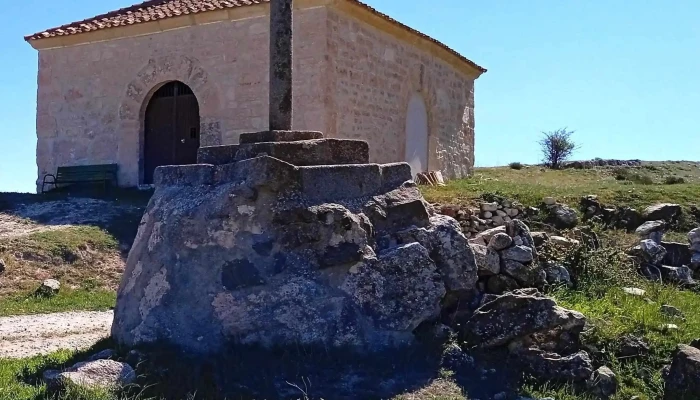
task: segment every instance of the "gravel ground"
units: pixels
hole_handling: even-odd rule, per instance
[[[54,352],[61,349],[69,349],[76,350],[88,348],[101,339],[109,336],[113,318],[113,311],[104,312],[74,312],[34,315],[4,317],[0,318],[0,358],[24,358]]]

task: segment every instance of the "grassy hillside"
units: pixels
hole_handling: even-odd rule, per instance
[[[472,178],[451,181],[444,187],[427,187],[422,191],[429,202],[472,204],[485,193],[497,193],[530,206],[538,205],[544,197],[551,196],[562,202],[575,206],[583,195],[596,194],[604,204],[627,206],[640,209],[657,202],[672,202],[687,206],[700,203],[700,165],[686,162],[672,163],[649,163],[637,168],[602,168],[582,170],[551,170],[535,166],[524,166],[520,171],[506,167],[492,168],[477,168]],[[665,184],[666,180],[669,176],[683,178],[686,183],[678,184]]]
[[[552,288],[548,294],[557,299],[560,305],[583,312],[590,323],[582,339],[596,366],[607,365],[618,375],[620,390],[611,400],[656,400],[663,394],[662,368],[669,363],[676,345],[700,338],[700,294],[697,289],[687,289],[647,281],[637,274],[634,266],[624,253],[624,249],[638,239],[623,232],[598,230],[604,248],[596,251],[573,250],[559,254],[561,261],[567,264],[576,282],[575,288]],[[486,194],[499,194],[530,206],[539,205],[543,197],[551,196],[576,208],[582,195],[596,194],[604,204],[642,209],[657,202],[681,203],[686,212],[700,202],[700,165],[688,162],[647,163],[637,168],[608,168],[554,171],[531,166],[517,170],[506,167],[477,169],[473,177],[449,182],[445,187],[422,187],[427,201],[475,205]],[[43,261],[29,260],[19,267],[13,265],[26,279],[13,275],[20,284],[22,290],[0,294],[0,315],[63,309],[98,309],[108,306],[113,300],[113,287],[119,276],[108,268],[95,267],[100,254],[117,254],[116,242],[104,230],[81,229],[50,232],[0,242],[0,257],[11,259],[20,251],[32,251],[48,258]],[[74,356],[70,352],[15,361],[0,360],[0,397],[20,400],[50,398],[41,384],[26,377],[41,371],[45,365],[61,364]],[[396,400],[469,400],[469,395],[447,374],[422,388],[400,396]],[[37,268],[59,273],[62,280],[75,287],[51,301],[28,299],[24,293],[39,281],[31,276]],[[537,398],[552,397],[558,400],[593,400],[581,388],[559,383],[532,382],[526,379],[519,394]],[[622,337],[632,335],[646,342],[651,347],[647,354],[635,357],[620,356]],[[122,399],[124,394],[99,394],[79,393],[61,397],[67,399]],[[661,305],[672,305],[682,312],[682,317],[669,316],[661,311]],[[633,296],[623,292],[623,287],[636,287],[646,291],[645,296]],[[154,383],[145,375],[138,383],[151,388]],[[662,328],[666,324],[675,324],[679,329],[670,331]],[[675,232],[672,237],[683,241],[684,232]],[[668,184],[681,178],[686,182]],[[688,221],[683,229],[696,222]]]

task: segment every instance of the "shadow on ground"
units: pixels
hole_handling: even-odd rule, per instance
[[[0,193],[0,213],[47,227],[62,225],[71,226],[77,226],[86,225],[97,226],[105,230],[118,240],[123,249],[130,247],[135,237],[139,223],[152,194],[152,190],[123,189],[112,188],[105,191],[88,188],[69,188],[52,191],[45,194],[13,193]]]

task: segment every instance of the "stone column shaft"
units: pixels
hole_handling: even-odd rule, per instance
[[[293,0],[270,0],[270,57],[269,102],[269,130],[291,130],[292,126],[292,22],[292,12]]]

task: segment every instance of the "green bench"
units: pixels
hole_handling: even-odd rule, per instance
[[[53,185],[55,189],[62,185],[90,183],[102,183],[104,189],[107,189],[108,184],[112,184],[116,185],[117,181],[118,164],[105,164],[103,165],[64,166],[58,167],[55,175],[51,174],[44,175],[41,192],[44,193],[47,185]]]

